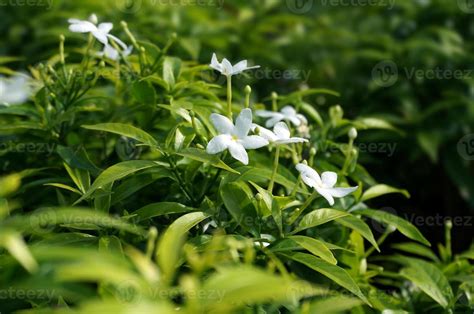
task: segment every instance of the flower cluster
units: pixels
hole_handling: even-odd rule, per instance
[[[69,24],[70,22],[69,30],[73,32],[80,33],[90,33],[97,40],[105,46],[102,52],[98,53],[98,56],[104,56],[110,59],[115,60],[119,59],[120,52],[116,48],[118,44],[121,50],[121,54],[125,57],[131,54],[133,48],[132,46],[128,46],[124,43],[118,38],[110,33],[113,27],[113,23],[102,23],[98,24],[97,16],[94,14],[89,17],[89,20],[68,19]],[[116,44],[114,48],[114,43]]]
[[[241,162],[245,165],[249,164],[248,149],[258,149],[271,144],[277,146],[275,169],[270,182],[269,191],[272,192],[279,155],[279,145],[302,143],[308,142],[306,138],[292,137],[286,121],[297,127],[308,124],[307,119],[292,106],[285,106],[279,112],[262,110],[255,111],[257,116],[268,119],[265,123],[266,128],[253,123],[253,117],[252,110],[248,108],[243,109],[236,119],[235,124],[228,118],[219,114],[213,113],[210,118],[218,134],[209,141],[206,150],[208,154],[217,154],[228,150],[233,158]],[[303,163],[298,163],[296,167],[304,183],[312,188],[329,202],[330,206],[334,205],[334,198],[341,198],[355,191],[359,187],[334,187],[337,182],[337,173],[329,171],[323,172],[321,176],[314,169]],[[218,62],[216,54],[212,54],[210,67],[229,78],[246,70],[256,68],[260,66],[248,67],[247,60],[241,61],[234,65],[224,58],[222,62]],[[273,131],[267,128],[273,127]],[[250,131],[254,134],[249,135]]]

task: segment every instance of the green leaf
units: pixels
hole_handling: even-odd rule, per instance
[[[31,254],[26,243],[24,241],[20,234],[15,232],[6,230],[2,230],[0,233],[0,247],[4,247],[23,267],[31,273],[35,271],[38,267],[37,263]]]
[[[376,248],[376,250],[380,252],[380,250],[371,230],[370,229],[368,225],[361,219],[355,216],[351,215],[349,216],[343,217],[337,220],[336,222],[351,229],[356,231],[357,232],[368,241]]]
[[[220,194],[223,200],[225,206],[236,222],[247,231],[255,231],[258,222],[258,218],[254,204],[253,205],[254,196],[249,186],[243,182],[240,181],[236,182],[232,182],[221,185]]]
[[[236,267],[228,267],[220,269],[217,273],[212,275],[204,284],[202,288],[206,297],[204,301],[207,306],[208,310],[203,312],[222,313],[237,313],[235,310],[248,304],[258,304],[271,302],[279,304],[283,304],[291,300],[297,299],[310,296],[327,293],[327,290],[315,287],[304,281],[295,281],[291,279],[275,275],[250,266],[238,266]]]
[[[193,212],[180,217],[171,224],[165,232],[159,242],[157,253],[157,262],[167,281],[172,280],[175,270],[179,264],[179,260],[181,255],[183,245],[185,241],[187,232],[196,225],[208,217],[208,215],[202,212]]]
[[[369,304],[368,300],[366,298],[355,281],[349,274],[346,270],[338,266],[328,263],[325,261],[312,255],[298,252],[299,253],[278,253],[286,257],[302,264],[320,273],[329,278],[339,285],[343,287],[352,293],[357,296],[366,303]]]
[[[298,226],[291,234],[294,234],[306,229],[321,225],[336,219],[350,215],[349,213],[329,208],[320,208],[322,209],[317,209],[305,215],[301,220]]]
[[[64,225],[73,226],[79,229],[83,227],[87,230],[91,225],[99,227],[116,229],[139,235],[143,235],[146,234],[139,226],[128,223],[121,219],[112,217],[105,213],[85,208],[65,207],[61,207],[59,208],[46,208],[40,209],[26,216],[13,216],[5,222],[11,223],[18,230],[26,233],[33,232],[43,232],[58,225]]]
[[[0,198],[5,197],[17,191],[21,184],[21,175],[17,174],[13,174],[9,175],[0,177]]]
[[[402,135],[404,132],[399,129],[395,127],[387,121],[379,118],[373,117],[367,117],[365,118],[361,118],[354,121],[357,127],[363,129],[380,129],[391,130],[396,132]]]
[[[150,105],[154,106],[156,103],[156,94],[155,90],[150,82],[141,80],[142,81],[137,81],[132,84],[132,89],[131,89],[133,97],[139,102],[146,105]]]
[[[365,216],[369,217],[379,222],[394,226],[398,231],[407,237],[428,246],[431,246],[430,242],[426,239],[416,227],[409,222],[395,215],[382,211],[374,210],[370,209],[356,210],[354,213],[361,214]]]
[[[316,256],[317,256],[329,263],[334,265],[338,264],[336,259],[328,247],[322,242],[316,239],[304,236],[290,236],[289,238]]]
[[[188,148],[186,149],[185,149],[175,153],[176,154],[183,157],[189,158],[193,160],[199,161],[203,163],[208,163],[217,168],[218,168],[234,173],[238,174],[240,173],[230,167],[217,157],[218,156],[208,154],[203,150],[195,148]]]
[[[173,88],[180,74],[181,66],[181,61],[179,58],[171,57],[165,57],[163,64],[163,77],[170,87],[171,88]]]
[[[435,262],[439,262],[439,258],[428,248],[425,246],[421,245],[417,243],[409,242],[405,243],[397,243],[392,245],[393,248],[409,253],[421,256],[430,259]]]
[[[82,192],[70,186],[64,184],[58,183],[48,183],[44,185],[47,186],[51,186],[66,190],[77,194],[80,195],[82,195]]]
[[[409,258],[404,258],[402,259],[410,265],[400,271],[400,275],[411,281],[414,284],[444,308],[447,308],[454,298],[453,292],[448,280],[440,269],[430,263],[421,260]]]
[[[382,195],[394,193],[398,193],[402,194],[407,198],[411,197],[410,196],[409,192],[407,190],[395,188],[387,185],[381,184],[379,184],[371,187],[364,192],[361,198],[361,202],[366,201],[370,199],[378,197]]]
[[[361,300],[342,295],[340,296],[332,296],[324,298],[323,299],[311,302],[308,309],[308,313],[322,313],[329,314],[336,313],[349,312],[353,309],[364,303]]]
[[[164,215],[182,213],[186,213],[197,210],[196,209],[183,205],[179,203],[171,202],[161,202],[149,204],[139,209],[133,213],[137,215],[141,221],[160,216]]]
[[[137,172],[142,170],[154,167],[161,167],[158,163],[153,161],[137,160],[130,161],[125,161],[112,166],[103,171],[83,196],[73,204],[77,204],[84,200],[88,198],[98,189],[125,177],[129,175]]]
[[[136,140],[141,143],[154,147],[158,147],[158,142],[151,135],[144,131],[131,125],[119,123],[101,123],[103,124],[89,125],[83,125],[82,127],[86,129],[101,131],[117,134],[131,138]]]

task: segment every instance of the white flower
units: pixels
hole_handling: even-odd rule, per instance
[[[68,29],[73,32],[80,33],[90,33],[99,41],[105,45],[108,44],[108,40],[109,34],[113,27],[113,23],[101,23],[96,26],[97,21],[97,17],[93,14],[88,22],[87,20],[70,19],[67,21],[71,24]]]
[[[214,69],[218,71],[222,74],[226,76],[229,76],[236,75],[244,71],[252,69],[258,68],[261,66],[257,66],[249,67],[247,65],[247,60],[244,60],[239,62],[233,66],[230,62],[230,61],[225,58],[221,61],[223,62],[218,62],[217,57],[215,53],[213,53],[210,66]]]
[[[221,115],[213,113],[210,118],[212,122],[219,134],[212,139],[208,144],[206,150],[208,154],[216,154],[228,149],[232,157],[246,165],[248,164],[248,155],[245,149],[257,149],[269,144],[269,141],[260,136],[254,135],[249,136],[248,134],[252,125],[252,111],[247,108],[242,110],[236,120],[235,126],[228,118]]]
[[[276,145],[285,144],[297,143],[308,142],[308,140],[303,138],[297,137],[291,137],[290,130],[285,122],[279,122],[273,127],[273,132],[270,130],[262,127],[255,124],[252,125],[252,131],[257,133],[260,136],[264,138],[270,142],[276,144]]]
[[[26,76],[18,75],[10,78],[6,78],[0,77],[0,104],[12,105],[24,103],[29,97],[32,91],[29,80]]]
[[[257,110],[256,115],[265,118],[270,118],[265,124],[267,128],[272,127],[278,122],[283,120],[291,122],[295,126],[299,126],[302,124],[307,124],[307,119],[301,114],[297,113],[294,107],[290,106],[284,106],[280,112],[276,112],[264,110]]]
[[[96,54],[100,57],[104,56],[112,60],[118,60],[120,56],[120,54],[118,50],[117,50],[113,47],[111,45],[107,44],[106,46],[105,44],[103,51]],[[123,57],[126,57],[130,55],[133,49],[133,46],[127,46],[117,38],[115,39],[117,39],[119,44],[123,50],[122,49],[122,53]]]
[[[334,205],[334,197],[341,198],[355,191],[359,187],[340,188],[342,187],[336,188],[334,186],[337,181],[337,173],[328,171],[322,173],[321,178],[315,170],[305,164],[299,163],[295,168],[300,172],[302,180],[305,184],[313,188],[322,196],[328,201],[331,206]]]

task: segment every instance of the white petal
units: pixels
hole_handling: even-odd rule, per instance
[[[331,206],[334,205],[334,199],[329,190],[320,187],[316,187],[317,192],[328,201],[328,202]]]
[[[247,108],[244,108],[240,113],[236,120],[235,127],[233,132],[237,137],[241,139],[248,135],[252,125],[252,113],[251,109]]]
[[[273,131],[278,138],[282,140],[285,140],[290,138],[290,131],[286,123],[284,122],[278,122],[274,127]]]
[[[252,124],[252,131],[256,134],[262,137],[268,141],[271,142],[277,141],[278,139],[276,135],[270,130],[258,125],[254,124]]]
[[[284,140],[278,140],[274,142],[277,144],[288,144],[299,143],[308,142],[308,140],[303,138],[295,137],[291,137],[291,138]]]
[[[295,116],[289,116],[285,118],[290,121],[293,125],[297,127],[301,125],[301,120],[299,119]]]
[[[98,19],[96,15],[97,14],[91,14],[88,20],[89,20],[91,23],[96,24],[98,23]]]
[[[109,44],[108,43],[108,39],[107,34],[104,33],[98,30],[93,30],[95,31],[92,31],[93,36],[100,42],[105,45]]]
[[[106,57],[112,60],[117,60],[119,57],[119,52],[111,46],[107,44],[107,45],[104,46],[104,49],[102,54]]]
[[[219,135],[211,139],[207,146],[206,151],[209,154],[216,154],[221,152],[228,148],[229,144],[232,140],[230,136],[228,135]]]
[[[108,37],[112,39],[121,47],[123,51],[126,51],[128,48],[126,44],[118,38],[115,36],[111,34],[107,34],[107,38]]]
[[[85,21],[79,21],[78,23],[74,23],[69,26],[69,30],[73,32],[82,33],[93,32],[97,31],[97,27],[93,24],[91,22]]]
[[[297,114],[297,118],[302,122],[300,123],[307,124],[308,124],[308,121],[305,116],[301,114]]]
[[[233,131],[234,127],[233,123],[226,117],[219,114],[212,113],[214,114],[211,114],[210,118],[213,124],[217,131],[221,134],[229,134]]]
[[[224,58],[221,64],[222,68],[222,72],[223,74],[228,76],[232,75],[233,68],[231,63],[225,58]]]
[[[106,34],[107,34],[112,30],[113,26],[113,24],[111,23],[100,23],[98,26],[98,30],[103,33]]]
[[[260,136],[256,135],[251,135],[253,136],[248,136],[244,138],[239,141],[246,149],[257,149],[265,146],[269,144],[268,140]]]
[[[268,118],[276,116],[280,116],[281,114],[276,112],[264,110],[258,110],[255,112],[257,116],[265,118]]]
[[[331,188],[336,184],[337,180],[337,173],[329,171],[321,173],[321,177],[322,183],[325,188]]]
[[[244,60],[237,63],[237,64],[233,66],[232,73],[232,75],[235,75],[240,73],[247,69],[247,60]]]
[[[357,185],[356,187],[352,187],[344,188],[341,187],[337,188],[333,188],[329,190],[332,196],[340,198],[345,196],[357,190],[358,189]]]
[[[296,165],[296,169],[301,173],[302,177],[305,176],[309,178],[318,184],[322,184],[321,179],[317,171],[307,165],[303,164],[304,163],[300,163]]]
[[[290,106],[286,106],[281,109],[281,113],[288,117],[292,116],[296,116],[297,113],[294,107]]]
[[[210,66],[211,67],[216,70],[222,73],[222,66],[220,62],[219,64],[217,57],[215,53],[213,53]]]
[[[249,160],[248,159],[248,155],[245,149],[241,144],[234,141],[228,144],[230,145],[228,147],[229,151],[232,156],[232,157],[241,162],[245,165],[248,165]]]
[[[281,114],[277,114],[279,115],[276,115],[272,118],[266,121],[265,125],[267,128],[271,128],[272,127],[277,123],[284,119],[284,116]]]

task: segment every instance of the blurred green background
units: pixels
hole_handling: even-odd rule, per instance
[[[336,104],[340,104],[348,117],[362,116],[381,117],[395,125],[398,131],[372,131],[370,136],[361,131],[358,139],[361,161],[379,181],[408,189],[413,197],[406,200],[399,197],[387,197],[377,205],[401,216],[415,224],[434,243],[442,240],[444,218],[453,217],[455,251],[469,247],[473,227],[474,193],[474,0],[380,0],[248,0],[244,1],[214,0],[66,1],[54,0],[0,0],[0,56],[22,56],[20,60],[7,64],[10,68],[25,70],[57,53],[58,34],[66,34],[68,49],[84,44],[80,35],[69,33],[67,19],[73,17],[83,19],[96,12],[100,21],[115,22],[114,34],[124,37],[118,23],[125,19],[136,36],[164,45],[173,33],[178,34],[177,45],[173,45],[173,53],[185,59],[207,64],[213,51],[235,62],[244,58],[263,67],[235,83],[243,85],[250,83],[261,100],[274,91],[281,94],[308,87],[333,89],[341,93],[340,97],[308,97],[305,101],[324,111]]]

